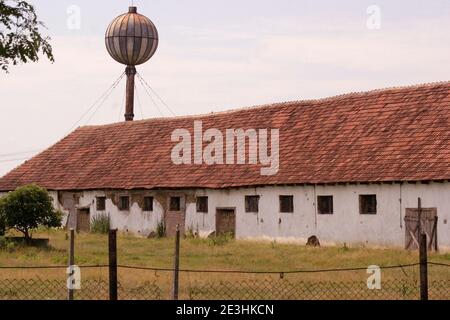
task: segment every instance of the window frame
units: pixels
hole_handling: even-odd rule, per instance
[[[359,211],[360,215],[377,215],[378,213],[378,202],[377,195],[375,194],[360,194],[359,197]],[[367,202],[365,204],[363,203],[365,200],[366,202],[369,197],[374,198],[375,203],[374,206],[374,211],[367,211],[368,207]]]
[[[261,197],[260,195],[246,195],[245,198],[245,212],[248,213],[259,213],[259,201]],[[254,210],[252,209],[249,201],[252,199],[256,199],[256,210]]]
[[[294,207],[294,195],[279,195],[279,209],[280,213],[294,213],[295,208]],[[283,207],[283,198],[284,200],[289,199],[288,206],[287,204],[288,209],[285,208],[287,207]]]
[[[129,211],[130,209],[130,196],[126,195],[121,195],[123,196],[119,196],[119,210],[122,211]],[[126,204],[127,202],[127,206],[123,206],[123,199],[127,199]]]
[[[182,210],[182,204],[181,202],[182,200],[181,196],[170,196],[169,201],[169,211],[174,212],[181,212]],[[172,206],[172,199],[176,199],[177,197],[178,201],[178,209],[173,209]]]
[[[318,195],[317,198],[317,213],[321,215],[333,215],[334,213],[334,196],[332,195]],[[323,209],[321,205],[325,199],[328,201],[332,200],[331,201],[331,203],[327,203],[327,204],[329,211],[325,212]]]
[[[143,211],[146,212],[153,212],[154,210],[154,197],[152,196],[144,196]],[[147,204],[147,199],[151,199],[151,209],[148,209]]]
[[[104,196],[99,196],[97,197],[96,198],[96,211],[105,211],[106,209],[106,197]],[[99,208],[99,203],[103,203],[102,208]],[[102,202],[99,202],[100,198]]]
[[[196,197],[196,212],[199,213],[208,213],[209,211],[209,200],[208,196],[198,196],[200,197]],[[201,203],[200,205],[199,200],[203,200],[206,201],[205,208],[201,208]]]

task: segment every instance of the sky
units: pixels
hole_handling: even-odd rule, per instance
[[[136,119],[176,115],[201,114],[269,103],[325,97],[345,93],[389,87],[450,80],[450,0],[398,0],[394,1],[336,0],[311,1],[301,0],[189,0],[133,0],[139,12],[149,17],[158,28],[160,40],[158,51],[150,61],[138,67],[138,71],[162,100],[138,83],[135,109]],[[0,73],[0,177],[34,155],[55,143],[79,126],[123,122],[125,81],[121,81],[102,104],[94,104],[124,71],[124,67],[109,57],[104,45],[104,33],[109,23],[117,16],[127,11],[131,1],[33,0],[39,17],[47,27],[41,31],[50,36],[56,61],[53,65],[44,59],[37,63],[11,67],[10,73]]]

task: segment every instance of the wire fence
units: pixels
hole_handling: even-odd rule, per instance
[[[419,264],[381,267],[381,280],[379,289],[369,289],[367,282],[369,276],[366,268],[344,268],[313,270],[269,271],[265,272],[206,270],[179,270],[179,299],[188,300],[416,300],[420,298]],[[44,266],[42,267],[0,267],[0,300],[65,300],[68,296],[66,266]],[[152,268],[136,266],[118,266],[118,298],[122,300],[172,300],[174,269]],[[81,266],[81,288],[73,293],[76,300],[109,300],[109,278],[107,265],[100,266]],[[450,265],[439,263],[428,262],[428,289],[429,299],[440,300],[450,300]]]

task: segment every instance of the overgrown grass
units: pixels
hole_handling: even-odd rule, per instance
[[[157,225],[156,236],[158,238],[164,238],[166,235],[166,227],[164,221],[159,221]]]
[[[109,232],[110,228],[110,219],[108,215],[106,214],[99,214],[95,216],[91,219],[91,221],[90,228],[92,233],[101,234],[106,234]]]
[[[187,238],[181,240],[180,261],[180,268],[185,269],[232,270],[251,271],[287,271],[291,270],[366,267],[370,265],[377,265],[382,266],[417,263],[419,259],[418,253],[397,249],[381,249],[330,247],[314,248],[292,244],[282,244],[274,242],[262,242],[240,241],[234,240],[229,237],[209,238],[211,239]],[[118,239],[118,262],[122,265],[127,265],[162,268],[169,268],[173,267],[174,239],[169,238],[151,239],[138,238],[120,233]],[[40,231],[34,236],[50,239],[50,247],[46,249],[30,247],[18,247],[13,250],[0,249],[0,266],[26,266],[63,265],[67,264],[69,242],[64,231],[48,230],[50,231]],[[75,257],[77,265],[108,265],[108,236],[101,234],[86,234],[82,233],[75,236]],[[325,279],[354,280],[355,272],[328,274],[308,274],[308,279]],[[384,273],[383,276],[393,279],[397,277],[417,277],[416,267],[413,271],[397,269]],[[443,254],[431,253],[428,259],[438,262],[450,263],[450,254]],[[145,272],[130,272],[125,275],[138,281],[144,277]],[[11,270],[2,270],[0,278],[6,278],[17,271]],[[440,269],[439,273],[447,280],[450,276],[450,269]],[[33,270],[21,270],[20,275],[32,274]],[[366,278],[365,270],[360,274]],[[88,270],[86,272],[94,272],[94,270]]]

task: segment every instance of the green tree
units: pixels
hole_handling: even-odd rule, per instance
[[[5,223],[5,219],[4,214],[3,216],[1,209],[0,212],[0,236],[4,236],[5,232],[5,227],[6,229]]]
[[[52,62],[54,62],[54,59],[49,37],[41,35],[40,28],[45,26],[42,22],[38,20],[34,7],[26,1],[14,0],[0,0],[0,66],[3,71],[8,72],[10,64],[17,65],[19,62],[26,63],[30,61],[34,62],[38,61],[40,52]]]
[[[27,241],[31,241],[32,231],[41,226],[48,227],[60,227],[62,218],[60,211],[55,210],[53,206],[52,199],[47,190],[35,185],[28,185],[17,189],[0,199],[0,216],[4,216],[5,225],[6,229],[14,229],[22,233]]]

